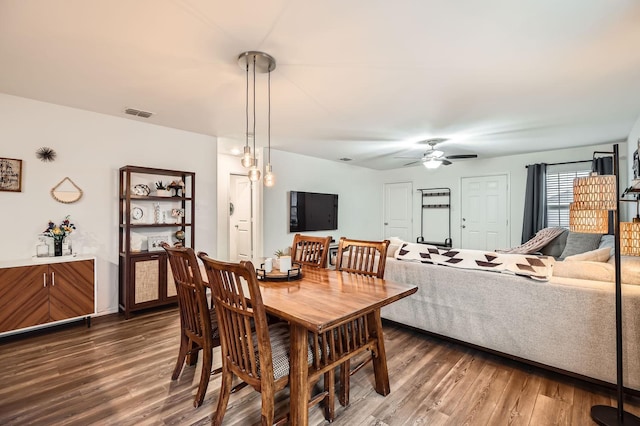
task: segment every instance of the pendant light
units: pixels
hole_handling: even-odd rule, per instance
[[[267,164],[265,168],[264,184],[266,187],[270,187],[274,186],[275,182],[275,177],[272,171],[271,158],[270,156],[271,152],[270,134],[271,114],[271,105],[270,101],[271,97],[270,94],[271,80],[270,75],[272,70],[269,70],[268,75],[268,131],[267,135],[268,141],[268,157]]]
[[[241,162],[244,167],[249,167],[248,177],[253,182],[260,181],[261,173],[257,163],[256,152],[256,72],[263,73],[268,73],[268,103],[269,107],[268,116],[268,163],[265,169],[265,186],[271,186],[275,183],[270,162],[270,72],[275,69],[276,65],[275,59],[266,53],[257,51],[248,51],[241,53],[238,57],[238,62],[241,68],[245,69],[246,75],[246,138],[244,152]],[[249,68],[251,64],[253,66],[252,75],[253,80],[252,91],[252,97],[253,107],[252,111],[253,147],[253,152],[249,144]]]
[[[243,155],[241,161],[242,167],[248,168],[253,165],[253,160],[249,143],[249,79],[249,62],[247,61],[245,66],[246,72],[246,91],[245,114],[246,121],[245,134],[245,143]]]

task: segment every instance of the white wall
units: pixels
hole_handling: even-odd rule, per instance
[[[192,171],[196,173],[196,243],[198,249],[216,253],[216,138],[136,121],[0,94],[0,157],[23,159],[22,193],[0,192],[0,221],[3,225],[3,242],[0,246],[0,260],[4,261],[28,258],[35,254],[36,235],[44,230],[49,219],[58,222],[69,214],[78,229],[73,234],[74,249],[97,256],[97,306],[100,313],[116,312],[118,295],[118,169],[125,165],[133,165]],[[75,204],[62,204],[52,199],[48,191],[65,177],[70,177],[84,192],[83,198]],[[43,163],[35,157],[36,150],[45,145],[57,151],[56,162]]]
[[[272,150],[271,157],[276,183],[272,188],[263,188],[263,225],[264,255],[269,256],[276,250],[291,246],[294,234],[289,233],[289,190],[338,194],[338,229],[334,231],[304,232],[309,235],[330,235],[337,241],[342,236],[364,239],[382,239],[382,188],[375,178],[380,172],[350,165],[276,150]]]
[[[421,166],[397,169],[380,172],[376,175],[380,187],[385,183],[412,181],[414,190],[419,188],[440,187],[450,187],[452,192],[451,200],[452,208],[452,238],[454,247],[459,247],[461,240],[461,226],[460,208],[461,178],[466,177],[508,174],[510,199],[508,215],[511,246],[519,245],[521,240],[526,179],[526,165],[541,162],[551,163],[580,160],[591,160],[594,151],[612,151],[612,143],[594,146],[484,159],[462,160],[454,161],[452,165],[441,167],[435,170],[428,170]],[[413,228],[415,237],[420,236],[420,208],[421,204],[420,193],[415,190],[413,204],[414,224]],[[620,142],[621,166],[621,188],[626,185],[622,182],[627,182],[626,168],[626,142]],[[446,224],[437,224],[433,226],[446,226]],[[589,168],[590,164],[584,164]],[[378,209],[382,209],[381,204]]]

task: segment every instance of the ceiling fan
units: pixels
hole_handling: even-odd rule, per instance
[[[430,139],[420,142],[429,145],[428,149],[421,158],[417,159],[414,157],[395,157],[398,158],[410,158],[416,160],[405,164],[402,166],[409,166],[414,164],[421,163],[427,168],[432,169],[438,168],[442,165],[449,165],[453,163],[449,160],[477,158],[477,154],[469,154],[447,155],[442,151],[436,148],[436,145],[447,140],[448,139],[439,138],[435,139]]]

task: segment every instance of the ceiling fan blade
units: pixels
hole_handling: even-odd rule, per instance
[[[445,157],[445,158],[450,159],[465,159],[476,158],[479,156],[476,154],[459,154],[457,155],[450,155]]]
[[[416,160],[418,161],[414,161],[409,163],[404,164],[403,166],[407,166],[415,164],[422,162],[422,160]]]
[[[440,160],[442,161],[442,165],[446,165],[444,166],[452,164],[452,162],[445,159],[444,160]]]

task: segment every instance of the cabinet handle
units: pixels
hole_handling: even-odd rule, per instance
[[[52,286],[55,286],[55,272],[53,272],[51,273],[52,279]]]
[[[46,273],[43,273],[43,287],[46,287]]]

